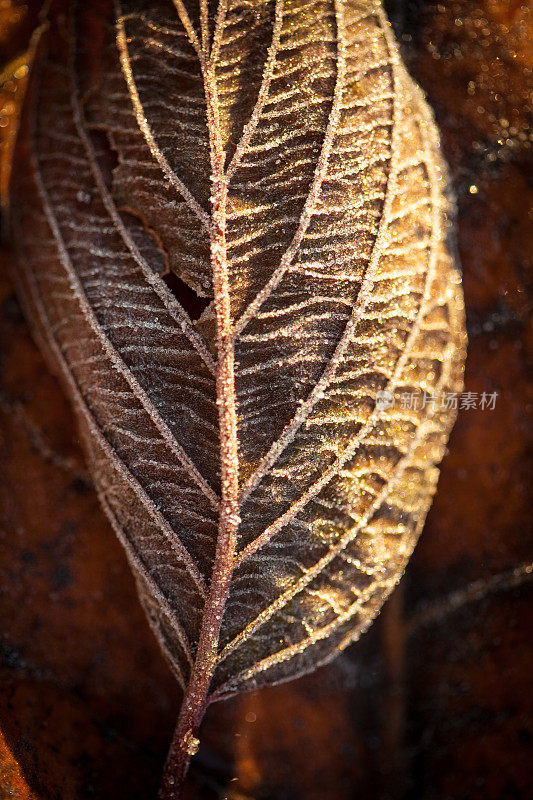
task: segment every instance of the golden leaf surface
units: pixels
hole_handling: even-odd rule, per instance
[[[30,320],[75,406],[99,496],[131,563],[148,618],[183,688],[204,693],[207,701],[302,674],[331,658],[365,630],[400,577],[415,544],[430,503],[455,411],[443,398],[461,389],[465,343],[462,290],[449,242],[452,213],[434,120],[420,92],[406,73],[381,5],[373,0],[220,0],[218,7],[194,0],[56,2],[38,40],[11,176],[11,231],[18,259],[17,281]],[[378,392],[387,392],[391,403],[376,404]],[[184,729],[184,741],[193,742],[195,727]]]

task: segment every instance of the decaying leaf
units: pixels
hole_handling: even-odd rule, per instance
[[[194,0],[57,2],[53,2],[38,40],[13,168],[11,228],[17,255],[20,292],[39,339],[73,400],[101,501],[127,553],[149,620],[184,690],[184,702],[166,773],[165,797],[178,796],[206,704],[237,692],[303,674],[335,655],[368,626],[401,574],[424,521],[455,410],[449,394],[460,390],[465,345],[461,286],[448,243],[450,208],[434,122],[424,100],[404,70],[381,5],[373,0],[220,1],[216,8]]]

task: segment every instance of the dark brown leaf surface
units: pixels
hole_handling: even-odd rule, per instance
[[[400,597],[389,607],[379,628],[359,647],[356,672],[350,660],[325,674],[212,709],[206,732],[207,743],[218,752],[235,759],[235,767],[219,764],[221,786],[235,771],[241,784],[232,796],[345,798],[363,792],[370,797],[401,797],[410,788],[418,796],[527,796],[528,732],[531,717],[524,703],[527,660],[526,637],[528,622],[517,586],[528,574],[513,568],[531,555],[527,537],[526,473],[523,457],[524,409],[527,392],[520,341],[525,311],[522,277],[529,247],[519,232],[527,213],[524,202],[526,154],[518,138],[513,148],[501,149],[495,138],[483,141],[473,123],[461,119],[463,151],[451,145],[448,151],[462,186],[461,246],[471,301],[473,352],[469,389],[504,391],[492,420],[479,412],[465,412],[455,435],[441,493],[428,532],[408,573],[407,615],[429,599],[480,580],[481,588],[461,612],[467,594],[432,615],[416,614],[417,624],[406,626]],[[159,766],[149,768],[151,747],[138,731],[145,729],[154,710],[145,685],[141,685],[95,622],[109,614],[107,597],[84,617],[86,629],[117,672],[117,680],[99,690],[104,701],[93,713],[104,724],[89,743],[88,717],[84,710],[91,692],[89,642],[82,643],[80,628],[68,629],[80,665],[60,688],[65,701],[46,734],[43,729],[42,672],[33,666],[53,661],[52,680],[66,668],[73,653],[59,653],[52,643],[32,652],[29,642],[44,636],[58,605],[48,610],[50,589],[45,585],[38,599],[20,572],[12,574],[38,612],[42,630],[40,635],[21,611],[16,592],[6,610],[4,627],[16,647],[6,655],[6,687],[25,686],[25,691],[8,691],[9,743],[44,796],[150,796],[139,788],[152,768],[152,786]],[[5,485],[24,484],[16,475],[33,476],[27,469],[32,457],[37,465],[32,484],[50,471],[49,502],[37,519],[31,512],[37,496],[21,491],[18,510],[6,528],[10,531],[25,504],[29,511],[18,526],[23,542],[32,548],[52,522],[66,514],[61,469],[49,455],[70,456],[63,408],[57,396],[44,391],[41,404],[34,406],[32,436],[5,411],[12,449],[13,476]],[[16,380],[7,383],[10,400],[38,396],[44,375],[28,343],[6,367]],[[133,641],[149,650],[149,639],[131,618],[129,584],[116,555],[116,592],[125,598],[118,608]],[[460,95],[448,73],[447,85],[435,78],[435,92],[453,128]],[[122,747],[115,748],[105,721],[121,706],[122,719],[117,723],[121,741],[142,743],[130,760]],[[99,529],[104,550],[110,547],[104,524],[85,520],[87,505],[80,503],[81,527],[90,531],[91,548],[97,546]],[[472,171],[467,143],[473,141],[497,155]],[[87,574],[98,585],[97,571],[81,552],[75,575]],[[205,745],[201,769],[216,776],[218,766]],[[428,13],[424,21],[446,31],[446,15]],[[127,769],[119,777],[101,763],[112,756]],[[223,729],[232,717],[241,736],[224,740]],[[423,66],[424,45],[419,45],[421,77],[432,76],[433,61]],[[21,321],[7,328],[5,341],[20,340]],[[31,359],[35,370],[20,375],[15,365]],[[147,671],[153,686],[161,684],[160,673],[148,666]],[[167,691],[167,735],[170,728],[173,702]],[[124,774],[140,777],[135,787],[124,787]],[[57,590],[61,606],[75,588]],[[9,546],[3,563],[17,563]],[[491,583],[487,578],[500,572],[505,576]],[[452,24],[448,35],[453,43],[457,27]],[[59,562],[57,552],[50,553],[50,564]],[[453,71],[454,60],[448,56],[446,69]],[[49,429],[47,411],[57,422]],[[14,657],[22,647],[27,660]],[[478,185],[478,194],[470,194],[469,185]],[[81,690],[80,717],[75,714]],[[19,449],[26,436],[30,446]]]
[[[343,649],[366,629],[400,576],[423,524],[454,412],[441,398],[461,388],[464,351],[462,289],[449,249],[451,211],[434,123],[422,96],[405,72],[381,6],[372,0],[314,5],[259,2],[249,8],[221,2],[216,12],[175,4],[52,4],[36,49],[11,179],[11,224],[20,290],[43,347],[73,401],[101,501],[128,555],[146,612],[183,688],[193,697],[219,697],[305,673]],[[215,299],[194,321],[157,274],[167,266],[192,290]],[[413,392],[435,399],[407,408],[402,398]],[[391,409],[375,405],[380,389],[395,398]],[[195,736],[198,719],[189,719],[183,735]]]

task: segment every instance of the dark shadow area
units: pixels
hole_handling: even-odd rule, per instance
[[[173,272],[168,272],[162,276],[163,280],[169,289],[176,298],[193,321],[198,320],[201,315],[211,302],[211,298],[200,296]]]

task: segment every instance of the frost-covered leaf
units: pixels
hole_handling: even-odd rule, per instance
[[[13,172],[11,221],[21,293],[40,340],[72,397],[102,503],[128,555],[148,617],[186,693],[179,744],[189,755],[195,750],[197,726],[207,702],[246,689],[299,675],[334,656],[369,625],[404,569],[424,520],[455,411],[446,394],[460,391],[464,350],[462,291],[448,243],[450,207],[434,122],[424,101],[403,68],[381,5],[373,0],[221,1],[216,8],[189,0],[56,2],[38,42]]]

